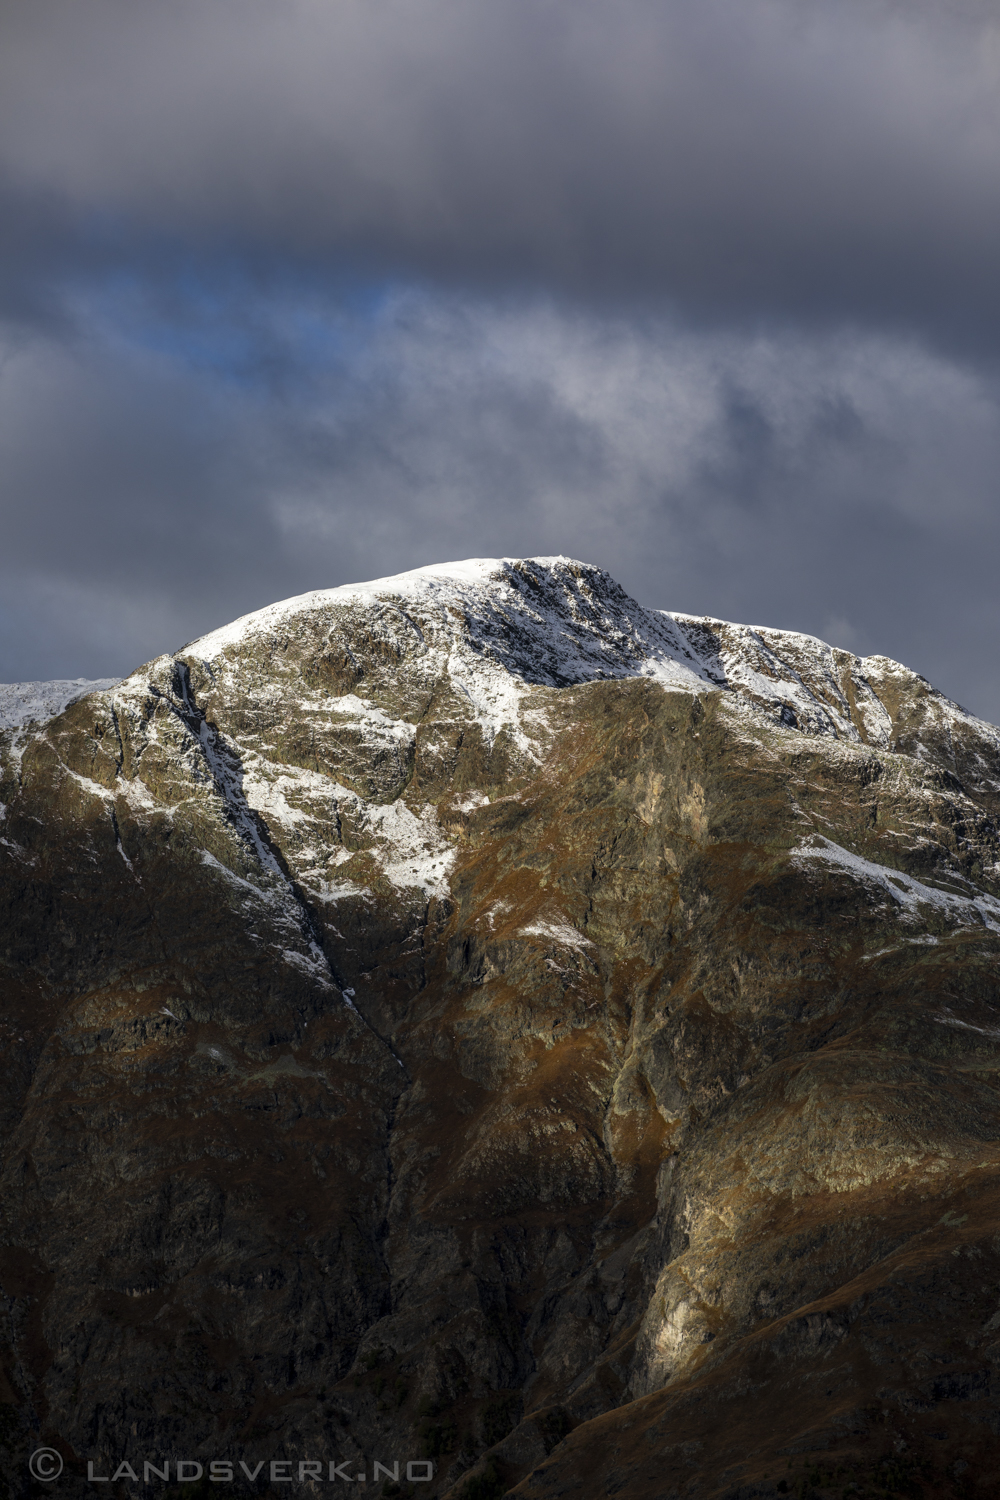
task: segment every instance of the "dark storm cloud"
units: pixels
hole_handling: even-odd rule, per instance
[[[212,0],[34,0],[6,8],[0,66],[0,138],[7,177],[20,188],[62,197],[79,212],[221,251],[379,264],[393,273],[539,283],[581,294],[662,295],[708,316],[760,313],[906,322],[994,349],[1000,336],[998,148],[1000,144],[1000,23],[991,8],[846,0],[574,0],[482,0]]]

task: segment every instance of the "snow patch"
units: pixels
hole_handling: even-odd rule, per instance
[[[304,887],[312,897],[326,904],[332,904],[348,898],[367,898],[371,895],[367,888],[350,881],[335,882],[315,881],[309,883],[303,882]]]
[[[816,862],[824,863],[886,893],[906,919],[919,920],[920,907],[934,906],[960,927],[982,927],[1000,933],[1000,900],[982,893],[973,898],[962,896],[927,885],[911,876],[856,855],[820,835],[814,835],[810,842],[801,844],[791,855],[791,863],[803,866]]]
[[[256,885],[249,881],[239,876],[226,865],[221,862],[207,850],[201,848],[200,853],[201,863],[215,869],[233,884],[245,890],[256,899],[266,903],[273,903],[273,893]]]
[[[67,768],[65,772],[66,776],[88,793],[108,803],[112,803],[114,799],[114,794],[109,788]]]
[[[94,692],[105,691],[115,687],[121,679],[104,679],[92,680],[79,678],[71,680],[59,680],[0,684],[0,730],[19,727],[30,722],[41,724],[57,716],[74,703]]]
[[[489,804],[490,799],[486,794],[476,791],[471,791],[464,795],[458,794],[453,798],[450,805],[456,812],[467,813],[471,812],[482,806]]]
[[[457,853],[442,835],[434,806],[429,803],[415,815],[401,799],[385,807],[368,805],[366,812],[368,826],[386,844],[383,856],[383,870],[386,878],[401,889],[419,888],[426,897],[445,895],[449,889],[448,878]]]
[[[594,944],[563,917],[539,919],[520,929],[521,935],[528,936],[535,936],[555,942],[561,946],[582,951],[586,948],[593,948]]]
[[[475,559],[432,566],[368,582],[314,592],[276,603],[214,631],[187,647],[211,670],[239,676],[239,650],[245,646],[311,631],[318,643],[354,623],[392,643],[404,673],[408,657],[420,658],[427,676],[446,676],[490,746],[504,732],[522,757],[539,764],[552,732],[535,689],[645,676],[670,691],[697,693],[721,689],[737,712],[803,733],[892,751],[897,728],[879,692],[885,682],[919,685],[920,717],[905,729],[911,754],[922,754],[921,735],[961,723],[988,753],[991,763],[1000,764],[1000,731],[964,711],[899,664],[877,654],[864,659],[808,635],[641,607],[602,569],[562,557]],[[400,741],[412,735],[413,728],[352,693],[323,708],[328,717],[353,716],[371,733]]]
[[[256,760],[244,770],[243,790],[249,806],[276,823],[294,830],[301,841],[296,847],[290,840],[283,851],[300,873],[303,884],[326,902],[370,894],[352,881],[328,881],[319,870],[344,863],[360,852],[369,856],[393,885],[402,890],[418,889],[427,897],[447,894],[448,878],[457,853],[441,829],[434,804],[427,804],[415,813],[401,798],[390,804],[370,803],[351,790],[317,772],[285,766],[272,780],[266,777],[267,764]],[[349,818],[353,833],[362,846],[357,852],[338,847],[331,855],[328,834],[324,847],[313,847],[307,842],[311,825],[319,820],[288,801],[289,794],[308,795],[321,805],[323,821],[338,828],[342,810]]]
[[[292,949],[285,948],[281,950],[284,961],[322,988],[331,990],[335,987],[331,981],[325,955],[313,944],[308,955]]]
[[[951,1016],[936,1015],[933,1019],[939,1024],[968,1030],[992,1039],[1000,1039],[1000,1030],[980,1027]]]
[[[414,737],[414,726],[407,721],[392,718],[370,700],[360,698],[353,693],[344,695],[328,703],[327,710],[330,716],[335,719],[343,717],[352,722],[362,721],[367,729],[378,731],[389,738],[406,743]]]

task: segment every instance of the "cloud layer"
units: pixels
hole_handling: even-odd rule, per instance
[[[977,343],[997,339],[1000,203],[993,188],[1000,141],[1000,25],[994,7],[850,0],[578,0],[508,0],[502,7],[480,0],[309,0],[35,0],[8,7],[0,66],[0,138],[5,179],[20,192],[112,224],[265,257],[363,261],[391,271],[503,284],[518,278],[587,295],[668,295],[711,317],[758,313],[904,320]]]
[[[12,0],[0,12],[0,210],[9,229],[0,256],[0,679],[112,673],[274,597],[460,555],[568,552],[607,565],[643,602],[802,629],[907,660],[975,710],[1000,719],[993,567],[997,537],[1000,196],[1000,23],[990,5],[884,0],[620,0],[506,0],[212,0]]]

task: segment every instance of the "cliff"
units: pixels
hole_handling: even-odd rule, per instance
[[[48,1493],[94,1493],[84,1476],[177,1461],[265,1464],[248,1491],[281,1494],[271,1462],[323,1461],[312,1492],[365,1473],[366,1492],[490,1500],[494,1496],[723,1500],[790,1493],[987,1494],[1000,1476],[1000,1141],[1000,734],[888,658],[860,659],[809,637],[642,609],[600,570],[559,558],[458,564],[290,600],[239,621],[64,707],[58,697],[0,733],[2,1446],[10,1495],[29,1494],[27,1455],[44,1443],[67,1465]],[[118,1494],[156,1492],[122,1474]]]

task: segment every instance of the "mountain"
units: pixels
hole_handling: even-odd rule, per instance
[[[117,685],[118,679],[109,678],[97,680],[80,679],[8,684],[0,684],[0,730],[17,727],[30,722],[42,722],[59,714],[73,703],[93,692],[109,689]]]
[[[643,609],[601,570],[561,558],[465,562],[300,597],[254,613],[65,706],[58,694],[0,734],[0,1125],[4,1138],[0,1187],[0,1441],[10,1495],[29,1494],[28,1454],[47,1445],[66,1463],[50,1493],[93,1494],[86,1469],[120,1495],[170,1493],[214,1493],[209,1462],[232,1464],[242,1492],[281,1495],[285,1477],[394,1496],[732,1500],[789,1494],[987,1495],[1000,1476],[1000,970],[1000,735],[893,660],[857,657],[807,636]]]

